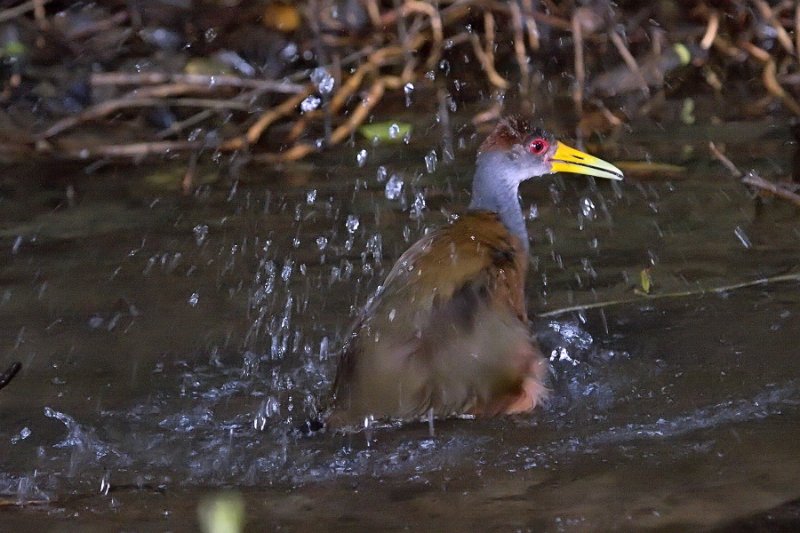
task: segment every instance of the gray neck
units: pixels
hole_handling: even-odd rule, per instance
[[[508,160],[508,155],[501,152],[492,151],[478,155],[476,172],[473,181],[472,199],[469,208],[476,210],[487,210],[497,213],[501,221],[512,234],[519,238],[526,252],[529,248],[527,229],[518,198],[519,179],[515,174],[512,162]]]

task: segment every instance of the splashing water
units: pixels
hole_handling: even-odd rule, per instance
[[[385,195],[387,199],[392,200],[396,200],[400,198],[403,189],[404,183],[403,179],[400,175],[396,174],[392,174],[385,186]]]

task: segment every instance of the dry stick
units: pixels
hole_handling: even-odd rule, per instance
[[[737,178],[742,178],[743,174],[734,163],[721,152],[716,146],[714,142],[709,142],[709,148],[713,156],[723,164],[730,172],[733,176]]]
[[[331,134],[329,144],[334,145],[339,143],[355,131],[381,99],[386,87],[383,78],[375,81],[370,89],[362,100],[361,104],[352,111],[346,122],[335,129]],[[316,147],[308,143],[301,143],[295,145],[287,151],[278,153],[266,153],[254,155],[254,160],[265,162],[277,162],[294,161],[316,151]]]
[[[669,293],[641,295],[643,296],[585,304],[581,304],[564,308],[549,311],[542,313],[537,313],[537,317],[551,317],[570,312],[583,311],[620,305],[634,303],[639,303],[658,299],[669,298],[677,298],[693,296],[702,296],[708,294],[717,294],[739,289],[761,285],[783,282],[800,281],[800,273],[792,273],[727,285],[718,287],[706,288],[701,287],[695,290],[680,291]]]
[[[797,194],[780,185],[769,181],[752,172],[746,175],[743,174],[734,163],[718,150],[714,143],[710,141],[709,146],[712,155],[722,163],[731,173],[735,177],[740,178],[743,183],[771,193],[796,205],[800,206],[800,195]]]
[[[647,83],[635,59],[626,46],[619,34],[616,31],[612,30],[608,32],[610,38],[625,62],[629,69],[637,78],[641,89],[644,94],[648,95],[650,91]]]
[[[191,107],[201,107],[213,109],[231,109],[243,111],[247,111],[250,107],[243,103],[232,101],[225,101],[209,99],[185,98],[166,99],[153,97],[145,98],[132,98],[128,97],[106,101],[91,107],[76,115],[67,117],[57,122],[45,131],[35,137],[40,141],[50,138],[76,126],[89,121],[96,120],[120,110],[132,108],[151,107],[161,105]]]
[[[713,43],[718,33],[719,27],[719,14],[716,10],[712,10],[706,30],[700,42],[700,47],[704,50],[709,50]]]
[[[124,108],[151,106],[163,103],[163,98],[189,92],[210,91],[207,87],[203,88],[195,85],[177,84],[168,84],[134,90],[119,98],[108,100],[87,108],[81,113],[61,119],[44,131],[36,136],[37,140],[43,140],[59,134],[84,122],[91,120],[95,120]]]
[[[737,44],[748,53],[762,63],[766,63],[771,60],[771,56],[769,52],[763,49],[748,41],[741,41]]]
[[[794,47],[791,39],[787,32],[776,18],[772,9],[764,0],[753,0],[760,13],[772,26],[775,30],[777,39],[783,47],[790,55],[794,55],[795,53]]]
[[[193,151],[190,155],[186,171],[182,180],[181,185],[182,193],[186,195],[190,194],[192,190],[197,169],[197,165],[199,157],[199,151]]]
[[[493,57],[494,37],[494,17],[487,10],[484,14],[484,25],[486,42],[485,49],[481,45],[479,37],[474,34],[469,35],[472,43],[474,52],[489,80],[495,86],[504,90],[510,88],[510,83],[501,76],[496,70]]]
[[[379,30],[381,22],[380,19],[380,10],[377,4],[377,0],[366,0],[366,8],[372,25]]]
[[[313,86],[309,84],[304,91],[293,96],[289,97],[276,107],[270,109],[261,115],[257,121],[249,128],[245,135],[233,139],[223,144],[223,147],[230,149],[239,149],[254,144],[258,141],[265,130],[272,124],[281,118],[288,115],[308,96],[314,92]]]
[[[164,139],[170,136],[178,133],[213,116],[217,112],[212,109],[207,109],[190,116],[181,121],[176,121],[166,128],[155,134],[156,138],[160,139]],[[247,109],[251,109],[253,101],[268,91],[260,90],[252,90],[254,91],[243,92],[232,99],[231,102],[238,102],[247,106]]]
[[[800,3],[798,3],[795,12],[795,33],[796,39],[795,48],[798,52],[798,55],[800,55]]]
[[[31,11],[37,11],[36,17],[38,21],[39,17],[38,12],[42,7],[53,0],[31,0],[19,5],[0,11],[0,23],[6,22],[14,19]]]
[[[392,60],[403,57],[405,50],[398,46],[392,46],[374,51],[368,55],[366,61],[359,66],[354,73],[350,75],[331,99],[328,106],[332,113],[336,113],[346,104],[348,99],[360,88],[364,78]],[[322,114],[321,110],[313,110],[299,118],[292,127],[287,137],[287,142],[294,142],[305,130],[308,122]],[[418,42],[418,35],[409,42],[415,47]]]
[[[381,65],[374,63],[375,54],[368,56],[367,61],[358,67],[354,73],[350,75],[340,88],[332,97],[327,106],[333,114],[337,112],[346,104],[348,98],[356,92],[360,87],[366,75],[375,71]],[[322,115],[322,111],[318,109],[306,113],[299,117],[288,133],[287,138],[287,142],[294,142],[306,129],[309,122],[313,119]]]
[[[479,38],[473,34],[469,37],[473,46],[474,52],[491,84],[501,89],[508,89],[511,84],[501,76],[497,72],[491,59],[485,53],[481,46]]]
[[[766,64],[763,72],[762,79],[765,86],[770,93],[777,97],[782,101],[783,105],[796,115],[800,116],[800,105],[790,94],[785,91],[776,78],[776,64],[771,58]]]
[[[79,159],[85,159],[99,157],[143,157],[153,155],[161,155],[175,151],[197,150],[208,147],[203,142],[193,141],[159,141],[157,142],[151,142],[135,143],[120,145],[103,145],[79,148],[77,149],[63,149],[58,151],[59,155],[65,155],[72,158]]]
[[[573,37],[574,57],[575,83],[572,96],[577,115],[582,117],[583,111],[583,88],[585,81],[586,73],[584,60],[582,31],[577,12],[571,17],[571,24]]]
[[[532,0],[522,0],[523,14],[526,26],[528,38],[528,43],[531,49],[535,51],[539,50],[540,46],[539,35],[538,29],[534,15],[534,11],[532,3]]]
[[[742,182],[746,184],[771,193],[800,207],[800,195],[797,194],[779,185],[765,179],[754,173],[750,173],[742,178]]]
[[[65,35],[65,38],[69,41],[73,41],[86,38],[96,34],[108,31],[127,21],[129,15],[127,11],[121,11],[107,18],[99,20],[78,28],[72,32]]]
[[[401,9],[401,15],[406,16],[411,13],[415,12],[424,14],[429,18],[433,41],[431,48],[431,53],[428,58],[427,66],[430,70],[435,67],[441,55],[443,45],[444,35],[442,19],[438,10],[428,3],[416,0],[408,0],[403,5]]]
[[[521,10],[518,3],[515,1],[509,4],[511,9],[514,35],[514,47],[516,59],[520,70],[521,80],[521,92],[524,96],[528,93],[530,82],[530,69],[526,52],[525,45]]]
[[[180,84],[191,86],[198,86],[208,89],[219,87],[228,87],[258,89],[269,92],[295,94],[300,92],[304,89],[303,85],[284,81],[251,79],[230,75],[174,74],[158,72],[136,73],[113,72],[91,74],[89,82],[92,86],[119,85],[134,85],[138,86],[145,85]]]

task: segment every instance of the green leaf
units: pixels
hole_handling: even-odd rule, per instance
[[[400,142],[410,134],[412,129],[412,124],[390,121],[381,122],[363,125],[358,129],[360,134],[371,141],[392,142]]]

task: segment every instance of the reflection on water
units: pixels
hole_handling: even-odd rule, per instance
[[[333,516],[330,529],[437,526],[467,527],[479,520],[498,528],[567,529],[593,527],[719,525],[799,497],[800,374],[797,283],[768,284],[715,295],[663,298],[541,318],[533,322],[553,366],[551,403],[532,415],[501,419],[437,421],[435,439],[421,423],[351,435],[300,436],[293,430],[310,415],[329,386],[342,334],[398,255],[429,227],[442,224],[466,202],[472,146],[468,143],[455,166],[444,165],[427,149],[399,163],[382,147],[364,159],[359,145],[350,149],[364,166],[335,162],[241,176],[240,181],[205,187],[188,200],[136,186],[148,169],[108,170],[97,176],[68,178],[79,193],[75,207],[60,206],[65,181],[37,179],[25,167],[3,195],[0,236],[5,261],[0,278],[0,363],[22,360],[24,371],[0,395],[0,492],[7,502],[29,503],[6,523],[29,530],[33,514],[43,522],[70,516],[79,524],[102,529],[111,511],[121,520],[167,528],[193,522],[197,499],[220,487],[237,487],[244,492],[249,521],[294,526]],[[655,294],[688,291],[784,273],[797,266],[798,233],[794,208],[778,203],[759,208],[745,189],[698,159],[682,179],[629,181],[620,185],[557,177],[522,188],[534,253],[528,305],[536,311],[633,297],[642,269],[649,267]],[[643,131],[629,150],[669,160],[660,136]],[[781,140],[767,140],[762,148],[769,154]]]

